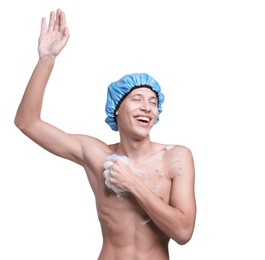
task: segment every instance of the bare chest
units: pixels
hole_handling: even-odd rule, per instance
[[[138,165],[132,165],[134,172],[151,191],[166,202],[168,203],[169,202],[171,187],[171,181],[167,168],[162,164],[158,162],[152,161],[154,162],[148,162],[144,164]]]

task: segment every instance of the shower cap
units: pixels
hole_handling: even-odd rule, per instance
[[[125,99],[130,92],[137,88],[144,87],[150,88],[152,90],[156,93],[158,100],[158,115],[155,122],[156,124],[159,120],[159,116],[162,111],[162,106],[161,106],[164,101],[164,95],[162,94],[160,86],[157,81],[146,73],[135,73],[131,74],[128,74],[124,76],[119,80],[111,83],[108,87],[107,96],[107,100],[105,108],[105,111],[107,115],[105,122],[110,126],[113,131],[118,131],[118,126],[116,120],[116,116],[115,114],[123,100]]]

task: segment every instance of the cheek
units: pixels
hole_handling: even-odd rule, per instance
[[[121,110],[120,112],[122,113],[125,118],[126,116],[131,114],[135,111],[139,109],[139,105],[132,103],[128,104],[127,104],[121,107],[119,110]]]
[[[159,116],[158,115],[158,108],[155,108],[152,110],[155,117]]]
[[[126,125],[130,117],[129,118],[130,111],[126,108],[127,109],[121,108],[118,111],[118,116],[117,114],[116,119],[119,126],[120,124],[120,126],[124,124]]]

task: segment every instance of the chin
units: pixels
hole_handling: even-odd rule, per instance
[[[135,136],[139,137],[137,139],[141,140],[147,138],[145,137],[149,137],[150,133],[151,128],[150,130],[150,128],[142,127],[138,127],[132,132],[134,132],[134,136]]]

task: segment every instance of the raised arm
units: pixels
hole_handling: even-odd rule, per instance
[[[75,135],[70,135],[47,123],[41,120],[41,112],[45,89],[54,66],[56,58],[65,46],[69,38],[69,32],[66,24],[66,20],[64,12],[58,8],[57,12],[51,12],[48,27],[45,18],[42,18],[41,25],[41,30],[38,49],[39,59],[29,81],[18,109],[15,118],[15,125],[26,135],[45,149],[59,156],[76,162],[80,164],[82,163],[82,151],[79,137]]]

